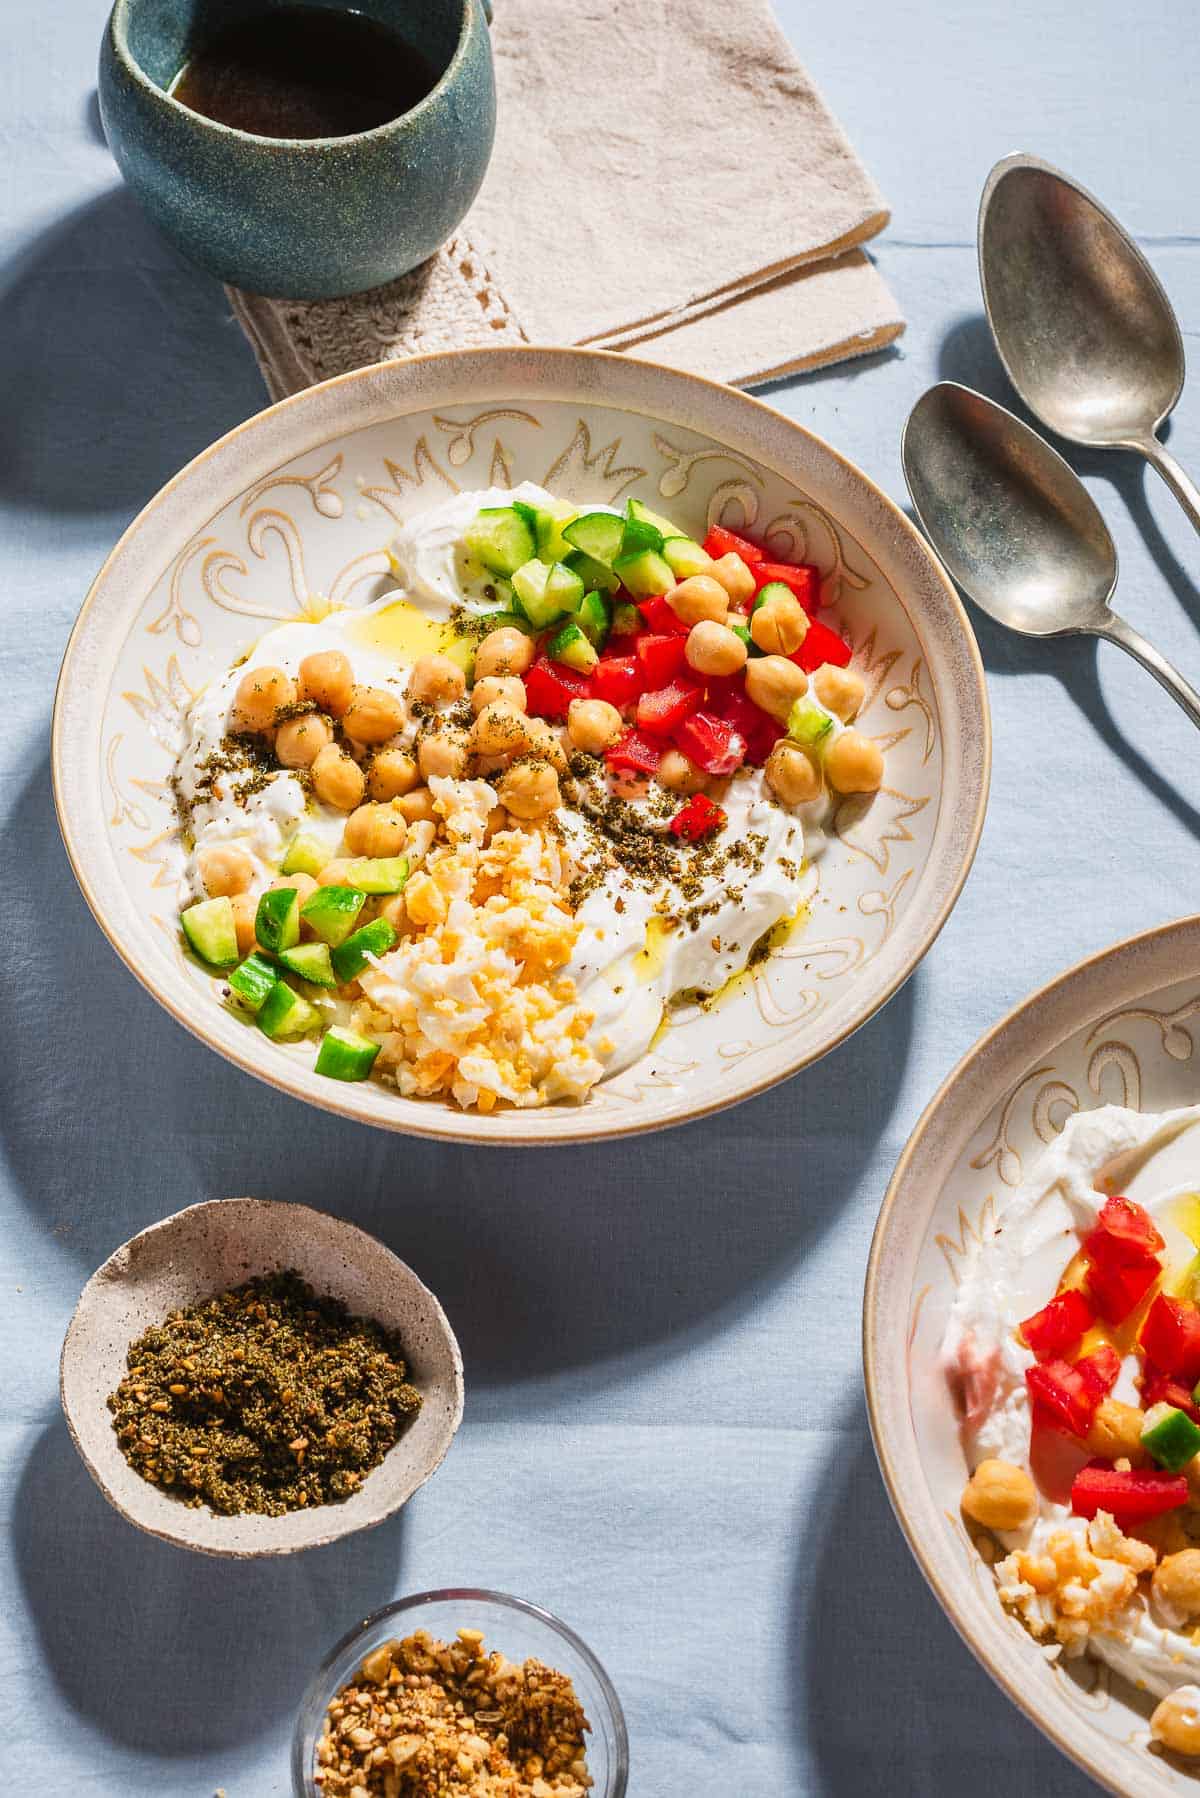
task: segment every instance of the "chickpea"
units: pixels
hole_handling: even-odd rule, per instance
[[[333,734],[330,726],[324,717],[316,712],[288,720],[277,730],[274,748],[277,761],[284,767],[294,769],[310,767],[320,751],[332,741]]]
[[[420,822],[435,824],[439,821],[439,814],[434,810],[434,798],[427,786],[421,786],[395,800],[395,805],[410,827]]]
[[[343,837],[344,846],[352,856],[385,857],[398,854],[403,847],[407,836],[407,821],[391,802],[360,805],[347,819]]]
[[[531,665],[535,656],[534,644],[522,631],[512,626],[506,626],[489,632],[477,646],[474,669],[476,681],[492,676],[521,676]]]
[[[384,688],[374,687],[356,687],[343,719],[345,732],[358,743],[369,745],[382,744],[396,734],[404,720],[404,709],[399,698]]]
[[[1150,1733],[1153,1740],[1178,1755],[1189,1758],[1200,1756],[1200,1687],[1185,1683],[1169,1693],[1158,1704],[1150,1719]]]
[[[248,671],[240,681],[235,695],[232,719],[233,730],[256,733],[266,731],[274,722],[278,712],[294,704],[297,697],[296,685],[283,669],[273,666],[261,666]]]
[[[1178,1627],[1200,1616],[1200,1549],[1190,1548],[1166,1556],[1155,1570],[1152,1582],[1153,1597],[1173,1626]]]
[[[268,890],[286,890],[291,889],[296,891],[299,905],[303,905],[318,888],[318,881],[313,877],[301,871],[290,875],[280,875],[271,881]]]
[[[411,669],[407,691],[410,700],[424,705],[439,706],[455,703],[463,698],[466,691],[466,678],[463,669],[449,657],[437,652],[419,658]]]
[[[243,959],[258,947],[256,939],[257,896],[249,892],[242,892],[232,897],[232,901],[238,956]]]
[[[1111,1460],[1126,1456],[1137,1465],[1147,1458],[1141,1442],[1141,1432],[1145,1422],[1145,1414],[1140,1408],[1107,1397],[1098,1406],[1085,1440],[1086,1445],[1094,1455]]]
[[[527,709],[527,699],[523,681],[519,677],[494,675],[476,681],[471,694],[471,705],[476,714],[495,701],[503,701],[523,714]]]
[[[498,796],[504,807],[518,819],[532,821],[542,818],[554,810],[560,802],[558,778],[553,768],[541,759],[530,758],[521,761],[507,771],[499,783]]]
[[[667,603],[681,622],[691,625],[704,621],[724,624],[729,609],[729,597],[723,585],[708,575],[697,575],[680,582],[666,595]]]
[[[974,1472],[963,1494],[961,1505],[964,1513],[985,1528],[1003,1531],[1017,1530],[1029,1524],[1038,1513],[1038,1497],[1032,1478],[1022,1467],[996,1459],[985,1459]]]
[[[780,722],[786,724],[794,701],[806,693],[809,683],[805,672],[785,656],[767,655],[747,660],[745,674],[745,691],[752,702]]]
[[[299,692],[302,699],[313,702],[323,712],[335,717],[341,717],[350,705],[353,691],[353,677],[351,665],[347,657],[339,651],[323,651],[302,659],[299,671]]]
[[[615,742],[623,734],[625,726],[619,710],[607,701],[582,699],[571,701],[568,717],[568,731],[571,743],[576,748],[587,753],[598,754]]]
[[[862,704],[865,692],[865,683],[858,673],[826,662],[815,671],[812,682],[814,693],[821,704],[843,722],[850,722],[856,715]]]
[[[420,773],[426,781],[434,777],[461,778],[466,772],[468,749],[465,733],[457,730],[442,729],[425,736],[418,745],[417,757]]]
[[[477,716],[469,734],[470,747],[474,754],[485,757],[512,756],[529,748],[528,721],[523,713],[501,699],[484,706]]]
[[[672,792],[687,795],[698,791],[705,785],[706,775],[685,754],[676,749],[668,749],[661,757],[655,776],[660,785]]]
[[[313,786],[318,798],[336,810],[349,813],[361,803],[365,787],[365,778],[362,770],[354,760],[335,744],[329,744],[319,752],[311,766]]]
[[[785,741],[775,743],[765,763],[764,772],[767,783],[782,803],[789,805],[803,804],[817,798],[821,791],[821,776],[813,761],[798,745]]]
[[[731,552],[714,561],[707,578],[714,580],[722,586],[730,603],[736,606],[744,606],[756,591],[755,577],[747,565],[736,552]]]
[[[746,645],[736,633],[721,623],[703,620],[692,627],[685,645],[685,655],[688,665],[701,675],[724,676],[734,674],[746,664],[748,653]]]
[[[331,859],[320,872],[317,877],[317,884],[321,886],[350,884],[349,876],[351,865],[351,859],[339,857]]]
[[[557,730],[546,720],[531,719],[527,727],[529,750],[547,761],[558,775],[566,774],[569,765],[568,757],[561,732]]]
[[[877,745],[856,730],[846,729],[833,741],[824,756],[824,771],[831,787],[840,794],[871,793],[877,791],[882,783],[884,768],[883,755]]]
[[[808,616],[800,602],[791,593],[772,596],[756,608],[750,617],[750,632],[755,645],[768,654],[792,655],[801,645],[809,629]]]
[[[367,784],[371,798],[377,801],[386,801],[412,791],[419,781],[419,773],[415,756],[406,748],[386,746],[377,752],[371,761],[367,773]]]
[[[246,891],[253,880],[254,864],[245,851],[232,844],[220,844],[202,848],[196,858],[197,871],[209,898],[232,897]]]

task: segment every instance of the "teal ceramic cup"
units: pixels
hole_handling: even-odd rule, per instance
[[[321,298],[366,290],[415,268],[451,236],[479,190],[491,152],[495,121],[495,92],[488,26],[480,0],[350,0],[352,8],[396,32],[440,74],[435,86],[414,109],[375,129],[344,137],[307,140],[267,138],[229,127],[185,108],[166,91],[196,44],[235,20],[297,0],[116,0],[102,43],[99,74],[100,108],[107,139],[122,174],[151,217],[185,254],[217,277],[253,292],[285,298]],[[311,0],[336,10],[339,0]]]

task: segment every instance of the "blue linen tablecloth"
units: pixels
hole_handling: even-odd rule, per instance
[[[974,1038],[1035,984],[1118,937],[1196,908],[1200,762],[1193,728],[1146,676],[1113,650],[1011,641],[977,619],[996,726],[992,805],[974,875],[929,960],[881,1016],[812,1071],[725,1116],[631,1145],[538,1153],[460,1151],[358,1129],[249,1082],[180,1030],[117,964],[76,891],[53,820],[46,739],[57,663],[83,593],[116,534],[166,477],[263,402],[257,371],[216,286],[160,242],[121,189],[99,134],[92,79],[106,0],[8,1],[0,73],[0,583],[2,1032],[0,1063],[0,1480],[7,1531],[0,1559],[0,1703],[6,1791],[283,1798],[295,1702],[317,1658],[357,1616],[404,1591],[474,1581],[539,1599],[578,1627],[608,1665],[629,1712],[635,1798],[739,1798],[743,1794],[1081,1794],[1092,1789],[1001,1696],[959,1643],[910,1561],[878,1481],[860,1394],[859,1304],[871,1228],[890,1170],[922,1105]],[[469,1383],[465,1426],[443,1470],[393,1523],[357,1540],[281,1563],[220,1565],[174,1551],[130,1530],[95,1492],[68,1442],[56,1399],[58,1345],[83,1280],[121,1239],[180,1205],[246,1191],[337,1209],[389,1242],[439,1292],[462,1339]],[[1005,395],[979,316],[973,222],[981,181],[1000,154],[1026,147],[1077,173],[1136,232],[1176,303],[1190,347],[1200,327],[1195,98],[1200,58],[1190,5],[1063,0],[846,0],[825,8],[782,0],[781,20],[895,209],[877,256],[911,323],[898,352],[776,388],[772,402],[829,439],[902,502],[898,430],[917,394],[944,374]],[[1126,459],[1077,458],[1121,548],[1123,609],[1195,680],[1200,676],[1200,545],[1163,489]],[[1171,431],[1182,460],[1200,467],[1200,370]]]

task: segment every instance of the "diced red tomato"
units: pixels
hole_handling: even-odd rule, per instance
[[[1148,1409],[1159,1403],[1166,1403],[1184,1412],[1195,1422],[1200,1424],[1200,1408],[1191,1389],[1147,1363],[1143,1369],[1140,1385],[1144,1408]]]
[[[661,635],[688,635],[690,627],[678,617],[664,596],[660,595],[640,602],[638,608],[647,627],[653,633]]]
[[[532,716],[558,720],[566,719],[571,701],[590,696],[590,678],[541,655],[525,673],[524,678],[528,713]]]
[[[654,690],[666,687],[685,666],[685,638],[678,635],[647,634],[638,638],[635,644],[645,690]]]
[[[705,709],[733,726],[746,740],[746,762],[752,766],[762,766],[775,743],[784,733],[780,724],[747,697],[740,675],[708,679]]]
[[[810,673],[823,664],[828,663],[841,667],[846,666],[850,661],[852,652],[849,644],[834,631],[817,619],[810,619],[809,628],[803,643],[790,659]]]
[[[641,672],[636,655],[601,658],[590,677],[592,696],[604,700],[621,710],[632,704],[642,690]]]
[[[1107,1199],[1098,1216],[1097,1223],[1082,1244],[1082,1252],[1088,1260],[1097,1263],[1136,1263],[1155,1256],[1165,1248],[1164,1239],[1143,1207],[1127,1198],[1115,1196]]]
[[[678,725],[701,705],[704,695],[703,687],[688,679],[678,679],[662,689],[643,692],[637,702],[637,728],[658,737],[670,737]]]
[[[1200,1378],[1200,1311],[1194,1303],[1159,1293],[1149,1308],[1140,1333],[1140,1344],[1149,1362],[1191,1390]]]
[[[669,830],[691,842],[725,826],[727,815],[722,808],[701,792],[691,797],[670,821]]]
[[[1100,1317],[1113,1327],[1124,1322],[1137,1307],[1161,1272],[1157,1259],[1139,1263],[1104,1265],[1095,1263],[1089,1268],[1086,1281],[1086,1290]]]
[[[1075,1362],[1076,1371],[1082,1374],[1089,1387],[1096,1394],[1097,1404],[1110,1393],[1115,1384],[1121,1370],[1121,1356],[1110,1344],[1104,1343],[1090,1355]]]
[[[705,552],[716,561],[728,553],[737,553],[751,568],[765,560],[765,551],[750,541],[721,527],[715,525],[710,528],[703,545]]]
[[[1187,1476],[1146,1469],[1119,1471],[1104,1461],[1091,1461],[1075,1475],[1071,1495],[1072,1509],[1077,1515],[1090,1519],[1102,1510],[1111,1513],[1118,1522],[1140,1522],[1182,1506],[1188,1499]]]
[[[1080,1290],[1068,1290],[1057,1295],[1041,1310],[1021,1323],[1019,1328],[1022,1339],[1039,1360],[1062,1358],[1074,1349],[1094,1321],[1093,1308]]]
[[[788,587],[809,613],[815,612],[820,602],[820,573],[814,566],[799,564],[775,563],[763,561],[755,566],[753,570],[757,590],[771,582],[779,582]]]
[[[656,771],[664,751],[664,744],[636,730],[630,730],[615,744],[605,751],[605,759],[609,768],[634,771],[651,775]]]
[[[704,772],[715,775],[731,774],[746,760],[747,744],[742,734],[726,721],[707,711],[698,711],[683,720],[674,733],[675,741],[680,750]]]
[[[1095,1412],[1104,1394],[1097,1380],[1089,1378],[1087,1372],[1062,1360],[1054,1360],[1028,1368],[1025,1375],[1030,1401],[1060,1428],[1075,1436],[1086,1436]]]

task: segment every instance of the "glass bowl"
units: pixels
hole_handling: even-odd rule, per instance
[[[424,1629],[437,1640],[452,1641],[459,1628],[480,1629],[487,1649],[498,1649],[516,1663],[533,1657],[570,1678],[592,1728],[587,1738],[587,1764],[593,1784],[588,1798],[625,1798],[628,1773],[628,1736],[620,1701],[603,1667],[580,1637],[550,1613],[519,1598],[492,1591],[465,1588],[431,1591],[402,1599],[374,1613],[335,1646],[313,1676],[301,1703],[293,1739],[292,1772],[295,1798],[322,1798],[313,1778],[315,1750],[330,1702],[371,1651],[385,1641]]]

